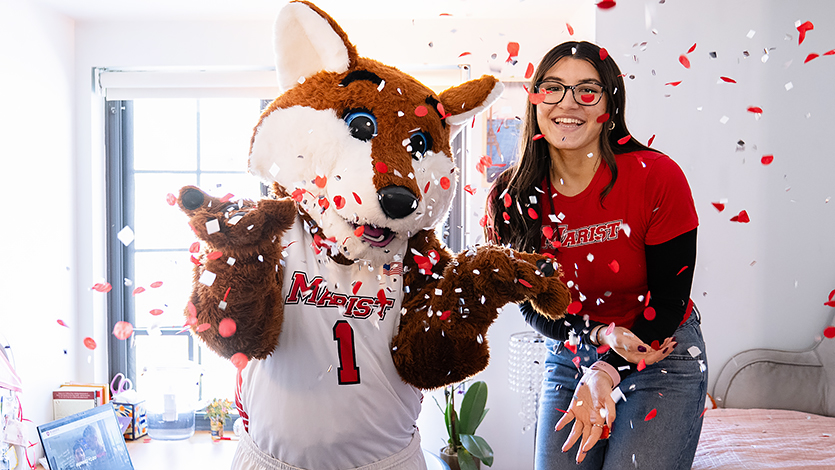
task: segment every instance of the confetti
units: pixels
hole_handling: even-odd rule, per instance
[[[599,56],[601,61],[604,61],[608,56],[608,51],[604,48],[600,48]]]
[[[538,219],[538,215],[534,208],[528,208],[528,212],[527,210],[528,215],[530,218],[535,220]]]
[[[58,318],[57,322],[59,325],[64,327],[69,328],[69,327],[63,320],[59,319]]]
[[[546,238],[550,240],[553,236],[553,228],[549,226],[542,226],[542,231]]]
[[[742,210],[738,215],[734,216],[730,219],[730,221],[743,223],[747,223],[751,221],[748,214],[746,210]]]
[[[644,419],[645,421],[649,421],[656,417],[657,413],[657,409],[652,409],[646,416]]]
[[[697,43],[694,43],[689,49],[687,52],[687,54],[691,53],[696,49],[697,45]]]
[[[317,175],[314,179],[313,181],[315,185],[319,188],[323,188],[326,186],[327,182],[327,177],[325,176],[319,176]]]
[[[576,368],[580,369],[580,362],[581,360],[579,356],[574,356],[576,357],[572,358],[572,363],[574,363]],[[580,404],[579,402],[578,405]]]
[[[343,208],[345,204],[345,199],[341,196],[338,195],[334,196],[333,201],[336,206],[338,210]]]
[[[97,346],[96,342],[90,337],[84,337],[83,342],[84,346],[91,350],[95,350]]]
[[[823,56],[828,56],[835,55],[835,49],[828,51],[823,54]]]
[[[716,208],[718,212],[722,212],[725,208],[725,204],[720,202],[712,202],[711,204]]]
[[[448,320],[451,315],[451,311],[450,310],[446,310],[441,314],[439,318],[441,321],[445,321]]]
[[[573,344],[569,343],[571,342],[567,340],[562,344],[574,354],[576,355],[577,351],[577,346]]]
[[[619,263],[616,261],[618,260],[612,260],[608,265],[611,270],[615,273],[618,273],[619,271]]]
[[[734,79],[730,78],[731,77],[720,76],[720,79],[728,83],[737,83]]]
[[[652,307],[648,307],[644,310],[643,315],[645,319],[646,317],[646,320],[651,321],[655,319],[656,317],[656,312],[654,308]]]
[[[683,66],[688,69],[690,68],[691,64],[689,59],[684,55],[680,55],[679,60],[679,61],[681,64]]]
[[[361,281],[357,281],[353,283],[352,288],[352,292],[355,296],[363,283]]]
[[[520,47],[519,43],[515,42],[509,42],[507,45],[507,51],[509,54],[508,58],[505,62],[512,62],[516,56],[518,56],[519,51]]]
[[[807,63],[816,58],[819,57],[819,54],[814,53],[810,53],[806,58],[803,63]]]
[[[574,35],[574,28],[568,23],[566,23],[566,27],[569,35],[572,36]]]
[[[536,105],[540,104],[545,101],[544,100],[546,96],[545,93],[528,93],[528,98],[530,102],[534,105]]]
[[[166,201],[170,206],[174,206],[177,202],[177,198],[174,194],[170,193],[169,192],[166,196]]]
[[[610,335],[613,333],[616,326],[614,322],[611,322],[607,327],[606,332],[605,330],[605,335]]]
[[[103,282],[105,283],[97,283],[93,285],[92,290],[95,290],[96,292],[105,293],[109,292],[112,288],[111,284],[107,282]]]
[[[439,182],[442,189],[447,190],[449,189],[451,185],[451,180],[447,177],[442,177]]]
[[[358,227],[353,232],[356,237],[361,237],[363,234],[365,230],[365,226],[363,225]]]
[[[241,370],[245,368],[248,362],[248,360],[245,354],[239,352],[234,354],[230,359],[233,365],[239,370]]]
[[[774,159],[774,156],[772,155],[764,155],[761,159],[761,163],[764,165],[768,165],[772,163]]]
[[[791,90],[793,87],[793,83],[791,82],[789,82],[785,84],[784,87],[786,90],[787,91]]]
[[[798,45],[802,44],[805,39],[807,31],[814,30],[814,25],[809,21],[804,22],[804,23],[797,25],[797,29],[799,33],[798,41]]]
[[[234,196],[234,194],[230,193],[225,194],[220,200],[220,202],[225,203],[232,199]]]
[[[126,247],[134,240],[135,236],[134,232],[132,230],[129,226],[125,226],[122,230],[118,232],[117,237]]]
[[[218,326],[218,330],[220,335],[225,338],[231,337],[235,334],[237,326],[235,321],[231,318],[228,317],[221,320]]]
[[[152,288],[158,288],[162,286],[163,284],[163,282],[161,281],[157,281],[150,284],[151,289]]]
[[[646,364],[644,359],[641,359],[637,365],[636,369],[639,371],[641,371],[645,369],[646,368]]]
[[[762,108],[758,107],[748,107],[747,110],[749,112],[757,114],[762,114],[763,112]]]
[[[205,285],[210,286],[213,284],[216,277],[216,274],[212,272],[208,271],[203,271],[198,280],[201,283]]]
[[[631,136],[629,135],[626,136],[621,138],[617,140],[617,141],[619,145],[623,145],[630,141],[631,140]]]
[[[526,79],[530,79],[534,72],[534,68],[533,64],[529,62],[526,69],[525,76]]]
[[[423,191],[425,192],[423,193],[428,193],[428,190],[429,192],[431,182],[428,181],[425,186]]]
[[[512,200],[509,194],[504,194],[503,199],[503,203],[505,208],[509,208],[512,204]]]
[[[475,195],[475,194],[477,191],[477,189],[468,184],[464,188],[465,191],[471,195]]]
[[[471,55],[471,52],[463,52],[457,57],[462,57],[466,56]]]
[[[145,291],[145,288],[140,286],[140,287],[135,288],[132,293],[134,296]]]
[[[835,326],[828,326],[830,327],[825,328],[823,333],[826,338],[831,339],[835,338]]]
[[[354,192],[352,192],[353,195],[356,202],[361,205],[362,204],[360,196],[358,195]]]
[[[386,173],[388,172],[388,168],[385,162],[376,162],[375,164],[375,168],[377,172],[382,173]]]
[[[649,139],[647,143],[647,147],[651,147],[652,144],[656,136],[654,133]]]
[[[117,339],[124,340],[128,338],[132,335],[133,331],[133,326],[131,323],[124,321],[118,321],[114,326],[113,330],[113,334]]]
[[[616,6],[616,1],[614,0],[602,0],[596,4],[598,8],[603,9],[610,9]]]
[[[544,138],[544,135],[542,134],[537,134],[531,139],[535,141],[540,139]]]
[[[154,316],[157,316],[162,314],[164,310],[160,309],[151,309],[149,313]]]
[[[518,279],[519,283],[528,288],[532,288],[532,286],[530,283],[523,279]]]
[[[207,234],[211,235],[220,231],[220,228],[219,223],[217,219],[211,219],[205,223]]]
[[[197,253],[200,249],[200,243],[198,242],[194,242],[190,245],[189,250],[189,252],[192,253]]]
[[[610,116],[610,114],[608,113],[604,113],[596,119],[596,122],[599,123],[603,123],[609,120]]]
[[[688,353],[694,358],[701,354],[701,349],[694,345],[688,348]]]
[[[688,269],[689,266],[685,266],[683,267],[678,271],[676,275],[678,276],[679,275],[687,269]]]
[[[419,117],[423,117],[427,115],[428,111],[426,107],[421,105],[420,105],[415,108],[414,113],[415,115]]]
[[[570,314],[574,314],[575,315],[581,311],[582,309],[582,303],[579,301],[574,301],[568,306],[566,311]]]
[[[682,81],[673,81],[675,82],[671,82],[665,83],[665,86],[671,86],[676,87],[682,83]]]

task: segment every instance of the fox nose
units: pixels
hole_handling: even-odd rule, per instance
[[[414,212],[417,208],[417,197],[408,189],[404,187],[392,185],[384,188],[377,192],[381,207],[383,211],[389,218],[396,219],[402,218],[407,216]]]

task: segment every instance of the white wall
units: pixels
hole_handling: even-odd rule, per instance
[[[76,183],[74,160],[75,127],[72,111],[74,104],[74,23],[71,19],[17,0],[0,0],[0,148],[0,186],[7,198],[4,228],[0,233],[0,244],[3,248],[0,276],[0,332],[11,344],[23,386],[22,402],[24,417],[38,424],[52,420],[51,391],[57,384],[74,377],[76,356],[81,342],[79,331],[60,327],[56,320],[61,319],[71,326],[77,326],[77,271],[75,214],[84,211],[75,205]],[[30,429],[28,439],[37,442],[37,433]]]
[[[823,305],[835,284],[835,246],[830,235],[835,227],[835,164],[830,143],[835,95],[828,90],[835,75],[835,57],[822,57],[803,64],[809,52],[821,54],[835,47],[835,4],[826,0],[795,2],[748,0],[705,0],[697,2],[619,2],[617,8],[597,15],[598,44],[608,49],[625,73],[636,76],[627,80],[629,128],[643,143],[655,133],[654,147],[669,154],[680,164],[689,178],[700,218],[698,260],[692,296],[702,311],[712,385],[731,355],[751,348],[806,349],[820,339],[824,328],[832,320],[833,309]],[[815,23],[802,45],[798,45],[797,20]],[[677,59],[696,43],[696,50],[690,54],[691,68],[686,70]],[[728,220],[743,209],[749,213],[751,222],[743,225]],[[720,213],[710,204],[727,198],[726,210]],[[760,163],[761,156],[774,154],[774,163],[766,167]],[[764,109],[760,120],[746,109],[754,105]],[[738,84],[719,81],[721,76],[733,78]],[[744,152],[736,150],[739,139],[745,142]],[[762,62],[765,48],[770,49],[768,61]],[[678,88],[663,84],[681,80]],[[791,81],[793,89],[787,91],[785,85]],[[721,125],[723,115],[730,119]],[[708,52],[717,52],[716,60]]]

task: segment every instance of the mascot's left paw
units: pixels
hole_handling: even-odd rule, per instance
[[[557,263],[553,259],[534,254],[518,253],[516,254],[527,261],[527,269],[517,266],[517,271],[519,278],[518,282],[524,287],[529,288],[532,294],[530,301],[534,308],[541,314],[552,319],[561,319],[565,314],[567,308],[571,301],[571,296],[568,288],[561,280],[562,274]]]

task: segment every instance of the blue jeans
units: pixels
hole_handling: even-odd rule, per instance
[[[555,425],[564,414],[558,410],[567,410],[581,374],[571,360],[576,356],[561,343],[549,340],[545,343],[549,350],[537,426],[535,469],[627,470],[637,468],[643,470],[686,470],[691,468],[700,435],[708,381],[706,356],[698,311],[694,309],[689,319],[675,331],[675,337],[678,344],[667,358],[627,377],[619,386],[626,399],[616,402],[616,417],[609,439],[601,439],[588,453],[581,465],[577,465],[575,461],[581,439],[565,454],[561,449],[572,427],[572,423],[555,433]],[[597,360],[598,354],[593,347],[577,349],[581,365],[588,367]],[[700,353],[694,358],[688,350],[693,346],[699,347]],[[649,421],[645,419],[653,408],[658,414]]]

